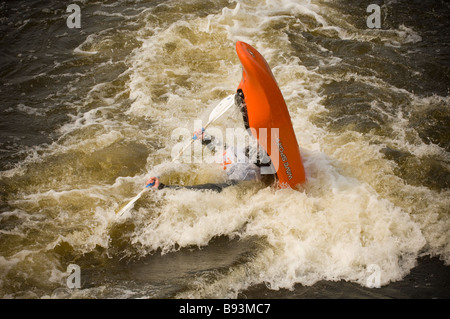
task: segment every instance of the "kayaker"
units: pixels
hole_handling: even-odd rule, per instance
[[[223,148],[223,161],[222,166],[226,173],[227,177],[227,182],[218,184],[212,183],[189,186],[184,186],[168,185],[161,183],[158,177],[154,176],[149,178],[146,185],[153,184],[152,188],[160,189],[167,188],[204,189],[208,189],[220,192],[225,187],[231,186],[243,181],[261,181],[267,184],[274,182],[275,178],[275,174],[268,174],[260,169],[264,167],[270,170],[271,163],[269,158],[265,151],[261,151],[257,154],[255,149],[248,147],[241,149],[232,146],[228,147],[222,147],[220,142],[210,135],[206,134],[204,130],[200,129],[194,132],[194,138],[201,140],[203,145],[207,146],[212,152],[216,152],[219,148]],[[245,158],[245,160],[240,162],[237,158]]]
[[[248,146],[244,147],[222,145],[220,141],[213,136],[206,134],[205,129],[199,129],[194,132],[194,139],[201,140],[203,145],[207,147],[214,153],[223,150],[223,161],[222,165],[227,175],[227,182],[218,184],[213,183],[189,186],[166,185],[160,182],[159,178],[155,176],[149,178],[145,185],[153,185],[152,188],[160,189],[167,188],[204,189],[208,189],[220,192],[224,188],[245,181],[261,181],[267,185],[273,183],[276,179],[276,174],[272,168],[270,158],[264,150],[260,147],[252,147]],[[247,114],[245,104],[241,104],[239,93],[236,96],[236,104],[240,109],[243,116],[245,126],[248,130]]]

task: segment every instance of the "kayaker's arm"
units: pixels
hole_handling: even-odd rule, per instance
[[[197,185],[187,186],[171,185],[167,185],[160,182],[158,177],[152,177],[147,181],[147,185],[148,184],[152,183],[154,185],[151,187],[159,190],[164,188],[177,189],[181,189],[202,190],[210,190],[218,192],[220,192],[226,187],[232,186],[237,184],[237,181],[229,181],[225,183],[217,183],[219,184],[211,183]]]

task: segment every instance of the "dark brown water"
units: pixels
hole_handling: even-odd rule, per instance
[[[448,298],[450,271],[450,141],[449,130],[450,46],[449,5],[444,1],[185,1],[117,1],[80,2],[80,28],[68,28],[68,4],[57,1],[1,1],[0,6],[0,297],[7,298]],[[116,212],[142,189],[147,177],[158,174],[163,182],[187,185],[223,181],[221,167],[208,160],[195,164],[186,156],[181,163],[170,163],[183,132],[193,132],[195,121],[207,119],[210,111],[223,98],[236,90],[241,77],[241,67],[234,48],[237,40],[248,42],[260,51],[270,64],[289,108],[302,153],[308,180],[303,191],[279,190],[257,184],[231,187],[219,193],[184,190],[164,190],[145,193],[129,214],[117,219]],[[380,4],[381,29],[370,29],[366,23],[368,4]],[[68,268],[72,263],[80,267],[80,289],[67,288]],[[236,111],[232,111],[213,126],[217,131],[236,124]]]

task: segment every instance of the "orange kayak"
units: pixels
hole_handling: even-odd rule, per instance
[[[284,99],[271,70],[268,64],[261,54],[254,48],[246,43],[239,41],[236,44],[236,51],[243,67],[243,71],[242,78],[237,90],[247,110],[247,125],[258,142],[266,151],[270,157],[276,171],[280,187],[285,187],[295,188],[300,184],[304,183],[306,178],[298,143],[293,129],[289,112]]]

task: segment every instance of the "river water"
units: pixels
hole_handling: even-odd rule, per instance
[[[450,231],[450,59],[450,7],[446,1],[361,1],[226,0],[150,1],[142,0],[78,1],[80,28],[70,28],[71,12],[66,12],[69,3],[37,0],[0,2],[0,243],[0,297],[5,298],[378,298],[449,297]],[[217,163],[192,160],[188,151],[180,163],[171,163],[175,146],[187,141],[178,132],[194,131],[194,121],[205,121],[213,107],[238,87],[242,70],[235,49],[236,41],[244,41],[258,49],[270,65],[286,101],[303,158],[307,179],[301,190],[281,189],[255,184],[236,185],[219,192],[166,189],[146,192],[130,212],[119,218],[115,213],[142,189],[147,178],[157,174],[164,183],[190,185],[223,181],[223,171]],[[380,28],[370,28],[367,22],[369,4],[380,5]],[[231,111],[214,125],[221,130],[236,122],[236,111]],[[81,281],[78,290],[68,287],[77,280]],[[80,272],[71,273],[69,265],[77,265]]]

